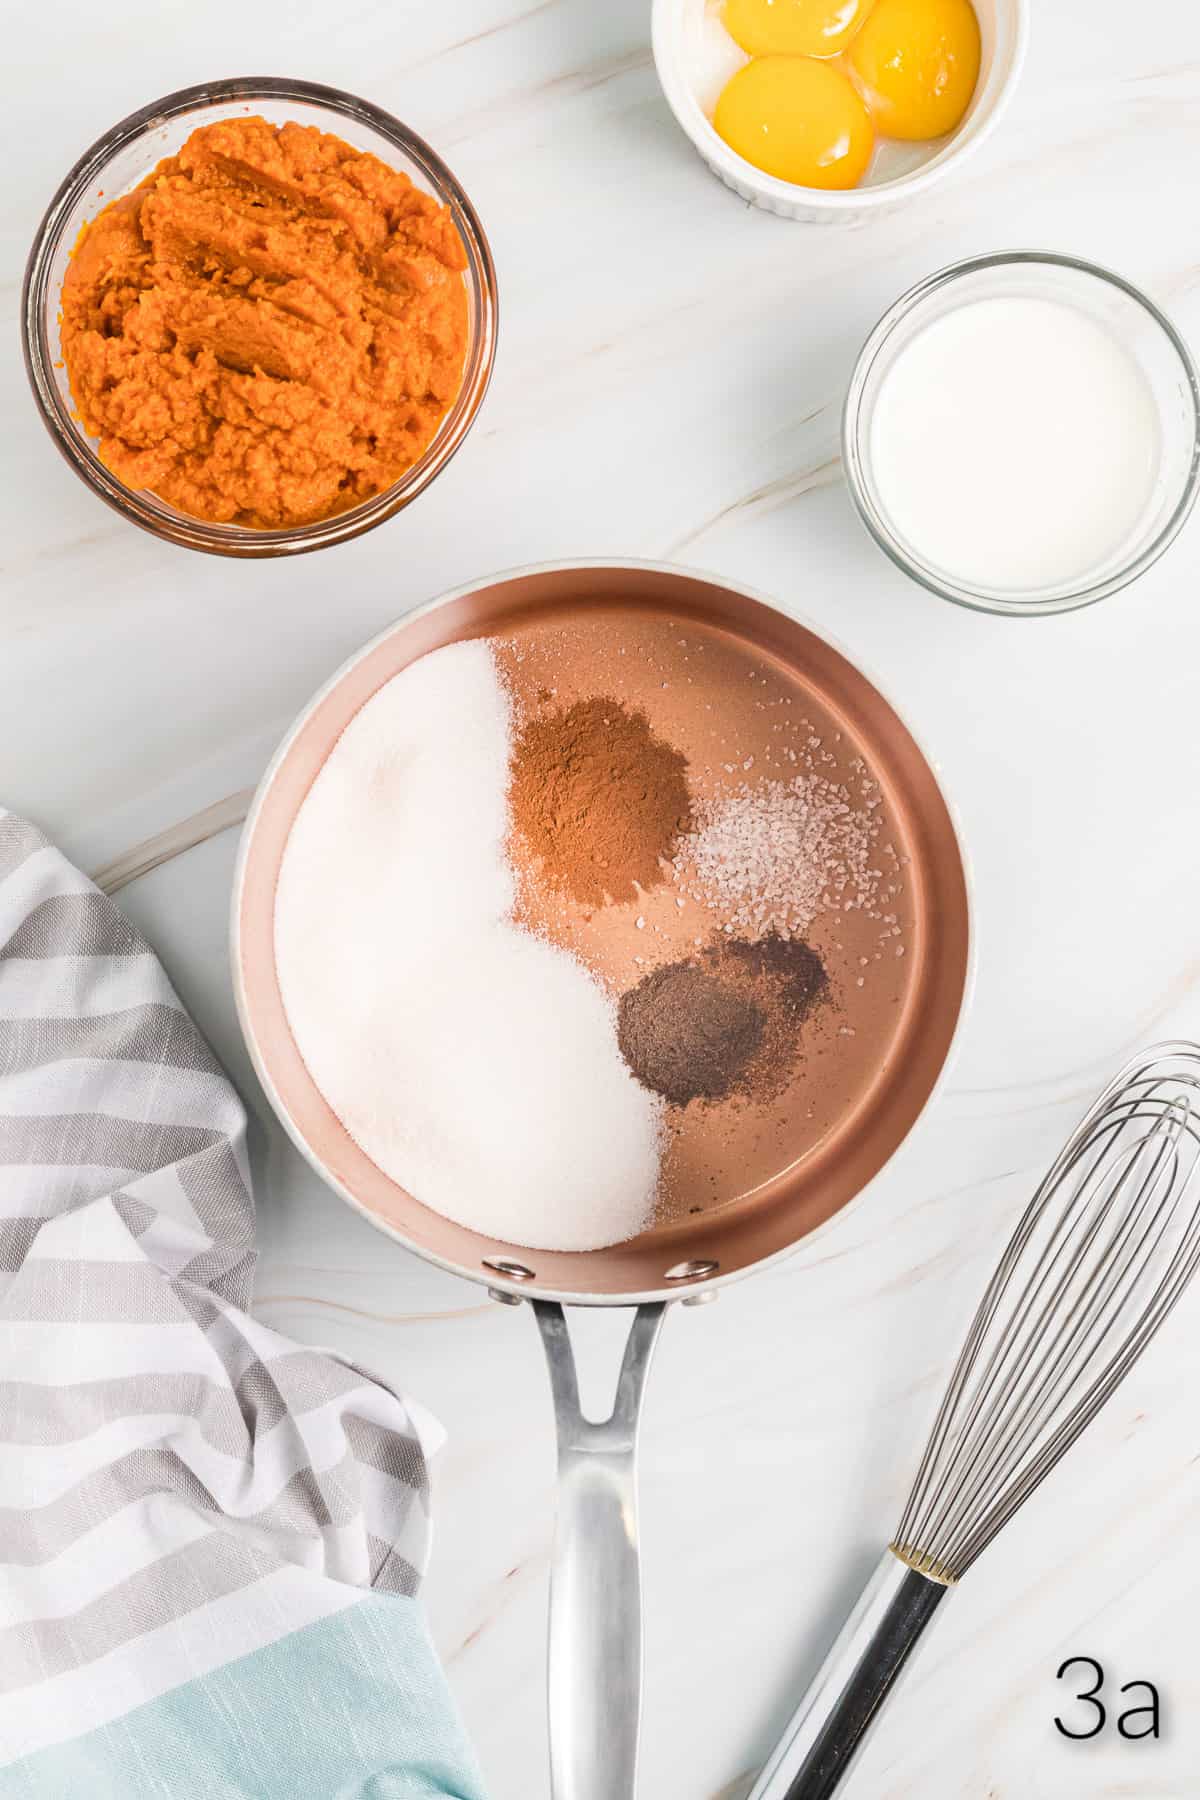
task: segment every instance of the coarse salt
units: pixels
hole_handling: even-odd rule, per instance
[[[870,904],[878,886],[878,874],[871,865],[871,850],[879,825],[872,811],[852,804],[848,790],[812,773],[786,781],[774,779],[739,786],[695,804],[695,832],[682,842],[675,860],[675,871],[684,889],[722,914],[730,928],[760,936],[773,931],[784,937],[802,934],[820,911],[836,906],[847,911]]]

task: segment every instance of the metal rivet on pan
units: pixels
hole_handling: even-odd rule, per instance
[[[535,1280],[535,1272],[519,1262],[500,1258],[484,1258],[481,1265],[495,1273],[519,1282]]]
[[[524,1303],[521,1297],[503,1290],[489,1287],[487,1291],[489,1298],[499,1304],[509,1306],[519,1306]]]
[[[665,1272],[664,1279],[669,1282],[678,1282],[703,1279],[717,1272],[719,1265],[718,1261],[706,1259],[684,1261],[674,1265]]]

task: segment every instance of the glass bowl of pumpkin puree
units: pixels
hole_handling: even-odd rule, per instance
[[[494,358],[497,323],[496,273],[485,233],[464,190],[432,148],[388,112],[338,90],[299,81],[251,77],[184,88],[121,121],[78,161],[51,202],[30,253],[22,298],[26,366],[38,407],[57,446],[88,486],[125,517],[172,544],[247,558],[299,553],[345,541],[392,517],[427,487],[461,445],[483,402]]]

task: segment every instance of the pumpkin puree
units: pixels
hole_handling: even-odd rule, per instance
[[[114,476],[200,519],[264,528],[302,525],[348,509],[393,484],[424,453],[461,384],[467,337],[465,249],[447,209],[379,160],[316,128],[249,117],[201,126],[134,191],[109,205],[80,235],[63,285],[61,347],[79,417]]]

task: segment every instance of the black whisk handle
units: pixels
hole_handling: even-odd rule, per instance
[[[885,1554],[846,1625],[752,1790],[749,1800],[826,1800],[834,1794],[948,1588],[909,1566],[890,1549]]]

